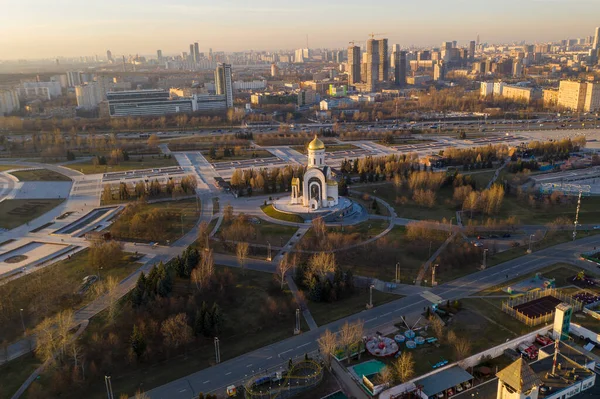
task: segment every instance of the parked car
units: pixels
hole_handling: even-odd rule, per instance
[[[476,247],[482,247],[483,245],[484,244],[478,241],[474,241],[476,242],[473,242],[473,245]]]
[[[536,342],[543,346],[545,346],[553,343],[554,341],[550,338],[544,335],[540,335],[538,334],[535,339]]]
[[[509,348],[508,348],[504,350],[503,354],[513,361],[521,357],[520,353],[519,353],[513,349]]]
[[[504,238],[510,238],[511,236],[511,234],[507,233],[506,233],[501,236]]]

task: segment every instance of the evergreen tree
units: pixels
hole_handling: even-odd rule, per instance
[[[145,302],[147,295],[146,296],[147,284],[145,274],[142,272],[138,278],[136,285],[132,292],[131,300],[134,307],[141,306]]]
[[[131,337],[131,347],[137,358],[139,360],[144,353],[146,349],[146,343],[145,338],[140,330],[134,324],[133,331]]]
[[[221,309],[216,302],[213,305],[211,312],[211,321],[213,330],[216,336],[217,335],[218,335],[223,322],[222,312]]]
[[[203,332],[205,336],[209,336],[212,334],[213,328],[211,313],[208,311],[204,314],[203,319]]]
[[[204,322],[203,318],[203,314],[201,310],[197,310],[194,321],[193,329],[196,336],[202,335],[203,333],[203,322]]]

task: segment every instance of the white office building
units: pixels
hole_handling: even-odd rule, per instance
[[[109,114],[112,117],[145,116],[156,116],[179,113],[191,113],[193,110],[193,99],[189,98],[171,99],[169,91],[161,90],[137,90],[133,91],[110,92],[106,94],[108,102]]]
[[[492,82],[481,82],[480,87],[480,95],[481,97],[485,97],[491,95],[493,95],[494,83]]]
[[[17,89],[19,98],[28,100],[31,99],[40,99],[49,100],[57,97],[61,95],[62,93],[60,82],[24,82],[21,87]]]
[[[232,69],[231,64],[227,64],[223,63],[218,65],[215,71],[215,91],[217,95],[225,95],[227,108],[233,108],[233,90]]]
[[[12,90],[0,90],[0,116],[4,116],[9,114],[20,109],[20,104],[18,96],[16,91]]]
[[[93,82],[81,85],[75,87],[78,108],[79,107],[83,109],[90,110],[96,108],[103,99],[103,90],[100,84],[96,82]]]
[[[223,111],[227,109],[227,100],[225,95],[209,95],[205,94],[203,95],[194,95],[192,98],[193,111],[205,112],[216,111]]]

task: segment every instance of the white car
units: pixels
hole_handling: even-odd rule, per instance
[[[483,245],[484,244],[479,241],[474,241],[473,244],[476,247],[482,247]]]

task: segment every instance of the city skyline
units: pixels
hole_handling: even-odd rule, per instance
[[[210,46],[217,51],[272,50],[306,47],[306,34],[311,48],[344,48],[351,39],[365,43],[369,32],[384,32],[390,44],[425,46],[436,45],[447,40],[456,40],[464,46],[479,33],[482,42],[497,43],[556,41],[562,39],[591,36],[600,22],[594,18],[600,11],[600,3],[587,0],[509,0],[501,4],[482,4],[474,0],[460,0],[452,1],[430,0],[416,4],[399,4],[386,0],[370,5],[354,0],[347,2],[335,0],[324,5],[313,0],[300,4],[283,4],[270,0],[258,0],[251,8],[237,0],[213,5],[204,5],[185,0],[179,0],[166,5],[154,0],[144,2],[132,0],[123,5],[113,0],[87,5],[84,10],[71,0],[49,3],[38,0],[24,2],[5,4],[0,19],[0,59],[34,59],[98,54],[103,56],[108,48],[115,54],[155,54],[158,48],[166,55],[187,51],[189,44],[197,41],[201,52],[206,52]]]

